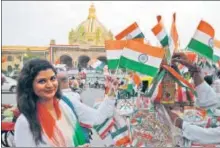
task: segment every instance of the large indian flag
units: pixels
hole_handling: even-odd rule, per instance
[[[144,35],[140,29],[137,23],[135,22],[132,24],[124,30],[117,35],[115,36],[116,40],[129,40],[139,38],[144,38]]]
[[[220,41],[218,40],[214,40],[214,46],[213,51],[214,49],[213,58],[214,62],[216,62],[220,61]]]
[[[193,37],[190,42],[188,46],[188,49],[197,53],[202,56],[207,58],[211,60],[213,59],[213,40],[215,33],[215,32],[212,26],[206,22],[202,20],[201,20]]]
[[[125,46],[125,48],[124,48],[121,56],[119,65],[138,72],[151,76],[155,76],[157,73],[163,58],[165,53],[165,51],[163,48],[155,47],[138,42],[130,40],[129,40]]]
[[[107,57],[108,69],[117,69],[119,62],[120,57],[122,53],[123,48],[125,47],[126,41],[127,40],[107,40],[106,42],[105,40],[105,45],[106,53]]]

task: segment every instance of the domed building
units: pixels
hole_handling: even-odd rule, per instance
[[[89,14],[86,20],[81,23],[75,30],[73,28],[69,33],[69,38],[68,38],[70,46],[72,44],[86,44],[90,45],[103,46],[105,40],[113,39],[113,35],[111,31],[106,29],[100,22],[97,18],[96,14],[96,10],[93,3],[89,9]]]
[[[104,44],[105,40],[113,39],[113,35],[110,30],[106,29],[100,22],[97,18],[96,14],[96,10],[93,4],[89,7],[89,13],[87,19],[78,25],[75,29],[71,29],[69,33],[68,40],[68,44],[56,44],[56,40],[51,40],[50,45],[46,47],[38,46],[27,46],[23,45],[13,46],[2,46],[2,55],[6,61],[2,62],[2,66],[5,71],[10,68],[14,69],[15,65],[20,65],[16,67],[22,68],[24,62],[23,60],[27,55],[35,55],[41,58],[48,59],[51,63],[58,64],[66,64],[69,69],[80,68],[88,68],[88,62],[92,59],[98,59],[106,63],[106,56]]]

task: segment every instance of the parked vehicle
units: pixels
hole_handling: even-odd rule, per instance
[[[6,77],[3,73],[2,76],[3,77],[5,78],[5,81],[2,85],[2,91],[9,91],[15,93],[16,91],[17,81],[16,80],[9,77]]]
[[[17,79],[19,77],[20,71],[19,70],[15,70],[11,72],[11,74],[10,72],[8,76],[13,79]]]

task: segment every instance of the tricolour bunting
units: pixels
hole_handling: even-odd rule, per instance
[[[220,41],[218,40],[214,40],[214,46],[213,51],[214,49],[213,53],[214,51],[213,56],[213,61],[216,62],[220,61]]]
[[[140,29],[137,23],[135,22],[132,24],[124,30],[117,35],[115,36],[116,40],[129,40],[139,38],[144,38],[144,35]]]
[[[106,53],[107,57],[108,69],[117,69],[119,62],[120,57],[122,53],[123,48],[125,47],[126,41],[127,40],[107,40],[106,42],[105,40],[105,45]]]
[[[119,65],[126,68],[133,70],[140,73],[148,75],[153,77],[154,76],[157,74],[159,68],[165,53],[165,50],[162,48],[152,46],[140,43],[135,41],[129,40],[125,46],[125,48],[124,48],[121,56]]]
[[[202,20],[201,20],[193,37],[188,45],[188,49],[197,53],[202,56],[207,58],[211,60],[213,59],[213,40],[215,33],[215,31],[211,25],[206,22]]]

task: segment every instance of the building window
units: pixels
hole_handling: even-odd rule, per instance
[[[7,62],[8,60],[9,62],[14,60],[13,57],[14,56],[8,56],[7,58]]]

